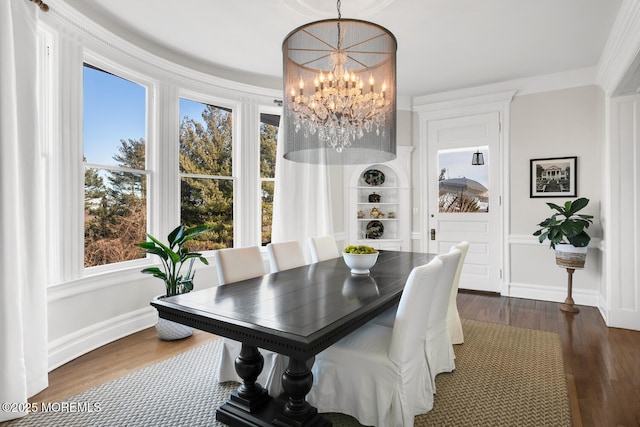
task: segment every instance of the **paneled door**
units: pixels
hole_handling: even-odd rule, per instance
[[[500,210],[500,129],[499,112],[431,121],[427,124],[428,137],[429,203],[428,223],[429,231],[429,252],[440,253],[447,252],[452,245],[464,240],[470,241],[470,245],[460,280],[460,288],[496,292],[500,292],[500,282],[502,258],[500,236],[501,219]]]

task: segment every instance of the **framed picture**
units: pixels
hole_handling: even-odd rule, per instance
[[[530,198],[541,197],[577,197],[577,157],[568,157],[533,159],[530,160]]]

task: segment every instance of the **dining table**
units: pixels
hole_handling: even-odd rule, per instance
[[[332,425],[305,399],[313,384],[312,365],[316,355],[398,302],[407,279],[414,267],[428,263],[437,254],[380,250],[377,261],[368,274],[353,274],[340,257],[233,283],[154,300],[150,303],[158,310],[159,317],[241,342],[241,350],[235,362],[236,371],[242,381],[226,402],[216,410],[216,419],[231,426],[325,426]],[[282,376],[282,396],[270,396],[265,387],[255,382],[265,363],[259,349],[269,350],[288,357],[288,364]]]

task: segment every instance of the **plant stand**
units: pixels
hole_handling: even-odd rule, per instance
[[[579,309],[574,306],[574,301],[572,297],[572,282],[573,274],[575,270],[574,268],[566,268],[568,275],[568,293],[563,305],[562,303],[559,309],[565,312],[574,313],[578,313]]]

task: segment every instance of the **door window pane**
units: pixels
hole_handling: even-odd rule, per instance
[[[484,147],[442,150],[438,150],[439,186],[439,213],[487,213],[489,208],[489,182],[488,173],[489,158],[488,145]],[[484,164],[472,164],[472,160],[479,152]]]

